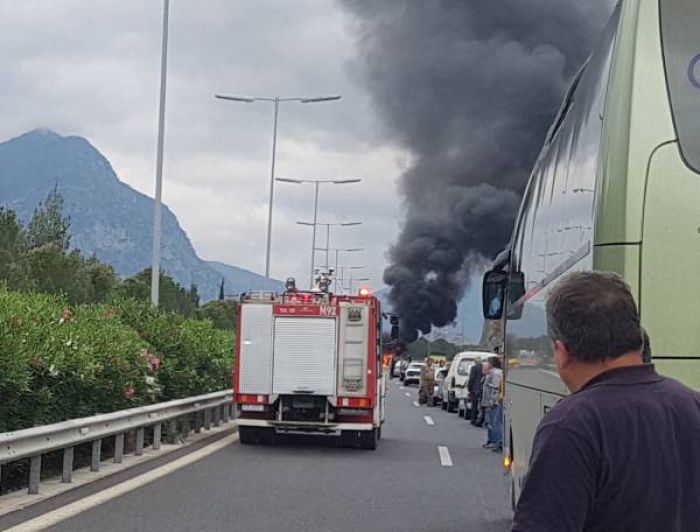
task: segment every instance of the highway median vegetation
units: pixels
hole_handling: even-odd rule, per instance
[[[119,280],[111,267],[70,248],[69,221],[62,216],[60,194],[54,190],[25,227],[11,210],[0,209],[0,397],[0,433],[225,389],[231,386],[235,333],[236,303],[223,301],[200,308],[196,288],[184,289],[164,273],[160,275],[164,304],[157,309],[149,303],[150,271],[146,270],[126,280]]]

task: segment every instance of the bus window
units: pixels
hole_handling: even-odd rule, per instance
[[[661,29],[667,82],[674,121],[682,155],[687,165],[697,172],[700,172],[700,31],[700,2],[696,0],[660,0],[661,14]]]

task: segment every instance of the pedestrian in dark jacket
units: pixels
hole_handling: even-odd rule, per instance
[[[558,402],[542,419],[535,436],[528,470],[515,514],[512,531],[517,532],[586,532],[590,531],[695,532],[700,522],[700,456],[697,449],[700,433],[700,394],[676,381],[658,374],[653,365],[642,361],[643,339],[638,310],[628,286],[617,275],[589,272],[570,274],[553,289],[546,303],[547,328],[552,341],[556,367],[564,383],[572,393]]]
[[[483,370],[480,356],[477,357],[470,369],[467,386],[469,400],[471,401],[470,421],[472,425],[477,426],[478,422],[481,403],[481,397],[483,382]]]

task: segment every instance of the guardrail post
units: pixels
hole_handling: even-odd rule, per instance
[[[221,424],[221,406],[216,406],[218,407],[213,408],[213,423],[215,427],[219,427]]]
[[[161,423],[157,423],[153,428],[153,450],[159,450],[161,447],[161,435],[162,425]]]
[[[175,443],[177,439],[177,423],[175,419],[168,420],[167,438],[167,442],[171,444]]]
[[[102,439],[92,440],[91,472],[95,472],[99,471],[100,467],[101,453],[101,445]]]
[[[194,432],[197,433],[201,433],[202,425],[202,413],[203,412],[199,411],[195,413],[195,423]]]
[[[188,437],[190,429],[190,416],[188,415],[184,415],[181,419],[181,434],[183,441]]]
[[[204,410],[204,426],[205,430],[210,430],[211,428],[211,409],[208,408]]]
[[[144,443],[145,431],[144,427],[142,427],[137,429],[136,436],[136,440],[135,455],[140,457],[143,453]]]
[[[124,433],[115,435],[115,445],[113,463],[122,463],[123,458],[124,444]]]
[[[68,447],[63,450],[63,460],[62,479],[62,483],[71,483],[72,481],[73,466],[74,460],[74,447]]]
[[[228,423],[230,418],[229,404],[224,404],[223,407],[223,419],[224,423]]]
[[[29,481],[28,494],[38,494],[40,481],[42,456],[41,455],[38,455],[30,457],[30,464]]]

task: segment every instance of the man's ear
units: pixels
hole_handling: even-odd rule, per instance
[[[573,361],[573,357],[566,344],[560,340],[554,340],[553,345],[554,353],[557,366],[561,371],[562,368],[566,369],[570,366]]]

